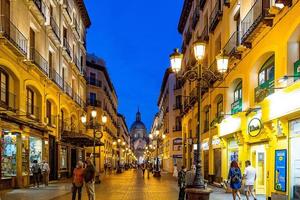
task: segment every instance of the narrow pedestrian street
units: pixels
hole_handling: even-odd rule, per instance
[[[162,172],[162,178],[156,178],[151,175],[147,179],[147,175],[143,178],[141,171],[130,170],[120,174],[102,175],[102,183],[97,185],[96,186],[96,199],[99,200],[176,200],[178,197],[178,191],[176,179],[169,174]],[[2,191],[0,194],[0,200],[23,200],[27,199],[34,200],[67,200],[71,199],[71,184],[68,182],[61,182],[59,183],[53,183],[46,187],[41,186],[38,190],[37,188],[21,189],[17,189],[9,191]],[[213,188],[214,192],[210,195],[212,200],[232,200],[231,194],[225,194],[223,189]],[[86,190],[84,187],[82,192],[83,196],[82,200],[87,200]],[[263,200],[263,197],[258,197],[258,200]]]

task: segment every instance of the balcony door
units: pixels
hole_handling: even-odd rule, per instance
[[[0,4],[1,8],[0,13],[1,21],[5,21],[7,23],[3,23],[5,24],[4,27],[5,30],[3,30],[7,33],[10,33],[10,22],[9,24],[10,20],[10,0],[0,0]],[[3,19],[4,18],[6,19]]]
[[[0,90],[0,98],[1,104],[8,105],[8,75],[2,71],[0,69],[0,81],[1,85]]]
[[[48,125],[52,125],[51,112],[51,103],[48,99],[46,102],[46,111],[47,121]]]

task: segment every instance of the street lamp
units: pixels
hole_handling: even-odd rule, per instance
[[[159,132],[159,130],[156,130],[154,133],[154,135],[152,134],[149,135],[150,139],[155,140],[157,145],[156,146],[156,162],[154,174],[153,176],[155,177],[159,177],[161,176],[160,172],[159,163],[159,156],[158,158],[159,150],[159,146],[160,144],[165,138],[166,137],[165,134],[160,135]]]
[[[97,114],[97,112],[94,108],[91,112],[91,118],[89,122],[90,127],[92,127],[93,131],[93,163],[95,167],[96,165],[95,155],[96,151],[96,139],[99,139],[101,142],[101,139],[103,135],[102,130],[97,132],[98,127],[99,128],[102,128],[105,124],[107,122],[107,118],[105,114],[102,115],[102,123],[98,124],[96,120]],[[82,115],[84,116],[81,116],[81,122],[86,125],[87,125],[88,128],[87,122],[87,118],[86,115]],[[99,175],[97,179],[96,177],[96,182],[100,184]],[[101,159],[100,154],[100,146],[99,149],[99,160]],[[99,171],[101,167],[99,164]]]
[[[208,82],[202,74],[202,67],[201,62],[205,56],[206,44],[198,39],[197,41],[193,43],[194,57],[197,59],[196,66],[191,66],[191,69],[186,71],[182,76],[183,79],[187,79],[191,81],[197,81],[197,99],[198,105],[197,128],[198,128],[197,135],[197,151],[196,162],[197,160],[196,172],[193,185],[193,188],[201,189],[200,193],[203,192],[209,195],[209,191],[205,189],[204,179],[202,174],[201,155],[201,133],[200,135],[201,127],[201,107],[202,91],[201,83],[204,81]],[[174,53],[170,55],[170,62],[172,70],[177,73],[181,70],[182,64],[182,59],[177,59],[184,57],[178,55],[179,53],[177,48]],[[217,68],[220,73],[224,73],[227,71],[229,58],[221,52],[216,58],[217,62]],[[198,76],[195,78],[195,74]]]

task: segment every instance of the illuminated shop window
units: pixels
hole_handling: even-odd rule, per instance
[[[17,164],[16,154],[17,152],[17,133],[12,133],[8,131],[4,130],[1,134],[1,143],[2,147],[1,154],[1,175],[2,179],[9,178],[16,176]]]
[[[30,147],[29,154],[30,168],[32,167],[33,163],[34,159],[35,160],[40,164],[42,161],[42,139],[37,137],[29,137],[29,143]]]

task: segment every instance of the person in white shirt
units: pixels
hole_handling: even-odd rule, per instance
[[[246,196],[247,200],[249,200],[250,195],[255,199],[253,200],[257,200],[255,194],[254,190],[254,186],[256,179],[256,170],[255,168],[251,166],[251,162],[248,159],[245,163],[246,167],[244,172],[245,186]]]
[[[42,169],[43,181],[46,187],[47,185],[48,187],[49,178],[50,168],[48,163],[44,160],[42,164]]]

